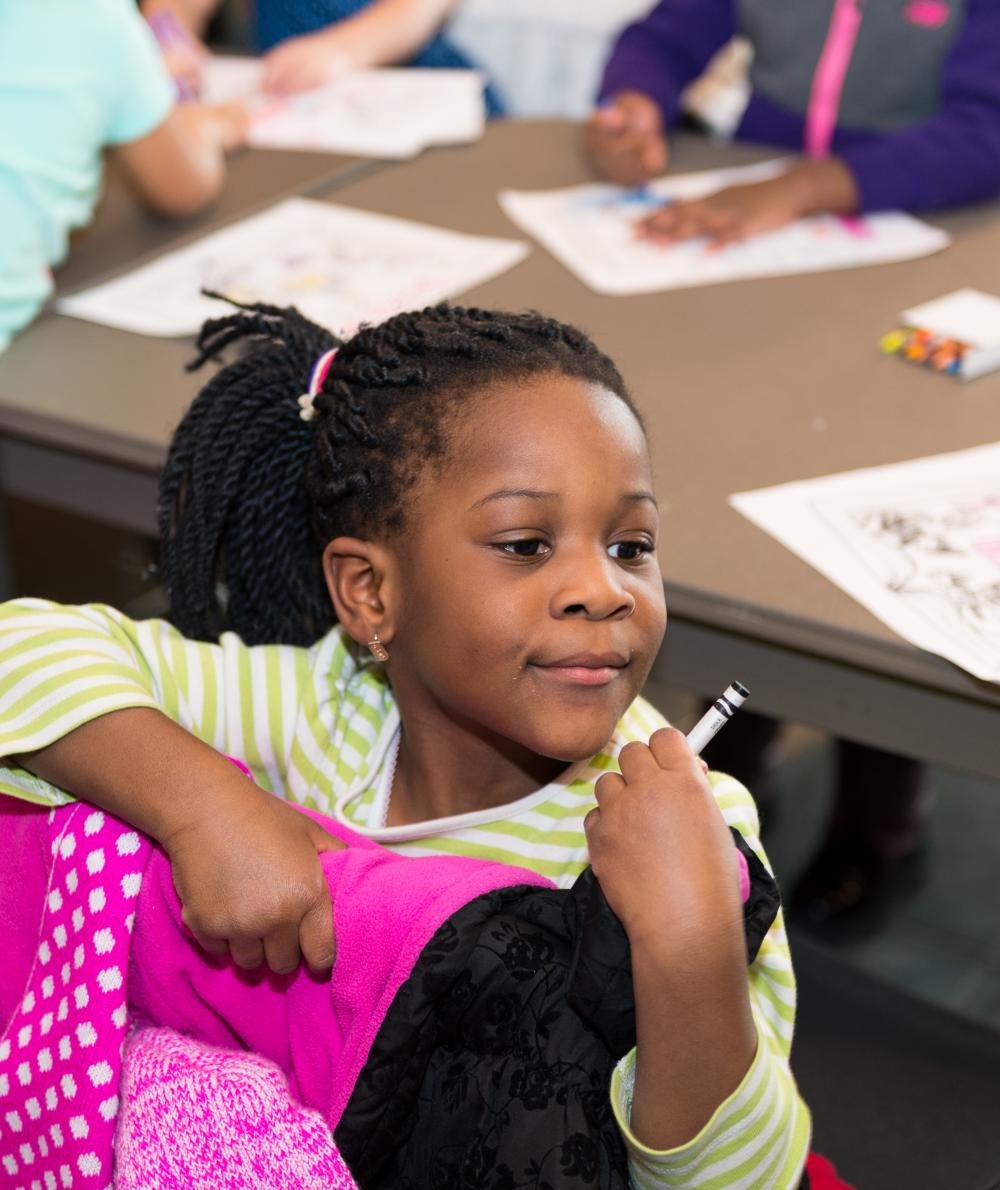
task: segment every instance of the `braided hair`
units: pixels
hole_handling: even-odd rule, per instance
[[[191,371],[241,340],[247,348],[208,382],[184,416],[174,436],[160,485],[159,516],[163,577],[173,622],[189,638],[215,640],[224,631],[235,631],[247,643],[311,644],[333,626],[335,616],[322,576],[323,547],[336,536],[389,536],[404,528],[406,496],[426,465],[446,458],[456,418],[447,416],[497,383],[553,372],[605,386],[635,411],[616,366],[580,330],[533,312],[515,313],[442,305],[394,316],[378,326],[364,327],[345,343],[293,309],[254,304],[204,324]],[[314,401],[314,420],[303,421],[298,402],[318,358],[335,347],[339,349]]]

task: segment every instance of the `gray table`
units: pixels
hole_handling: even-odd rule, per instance
[[[657,676],[713,696],[735,675],[751,686],[756,709],[820,725],[836,734],[1000,778],[1000,691],[905,643],[841,591],[729,508],[725,498],[734,491],[965,447],[1000,438],[1000,377],[988,377],[963,388],[878,355],[874,343],[905,307],[965,284],[996,290],[1000,226],[995,209],[962,212],[940,220],[957,237],[953,248],[932,258],[890,266],[739,283],[629,298],[607,298],[590,292],[540,248],[509,272],[462,297],[471,303],[516,307],[535,306],[585,327],[619,363],[646,417],[664,512],[663,561],[671,621]],[[198,384],[181,372],[190,344],[145,338],[48,315],[0,361],[0,475],[5,486],[124,525],[149,530],[153,522],[155,478],[170,432]],[[498,123],[475,146],[429,151],[414,161],[338,182],[335,201],[475,233],[518,235],[495,202],[500,187],[545,188],[587,179],[576,127],[558,122]],[[677,169],[753,161],[766,155],[745,147],[721,149],[689,139],[675,149]]]

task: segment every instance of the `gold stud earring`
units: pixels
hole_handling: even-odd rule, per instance
[[[390,655],[384,644],[380,640],[378,632],[374,632],[373,638],[366,644],[372,655],[378,662],[385,662],[390,659]]]

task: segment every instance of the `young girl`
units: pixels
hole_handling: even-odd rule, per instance
[[[329,898],[316,852],[338,845],[320,826],[265,791],[320,809],[404,854],[460,854],[520,864],[567,887],[589,861],[631,942],[637,1046],[617,1067],[610,1091],[636,1185],[789,1188],[799,1184],[810,1125],[787,1066],[795,990],[780,914],[747,973],[731,824],[758,850],[756,812],[743,787],[717,774],[709,784],[681,738],[639,696],[666,625],[655,549],[659,521],[642,427],[616,367],[579,332],[545,317],[443,307],[397,316],[342,343],[294,312],[261,307],[210,323],[201,337],[202,360],[245,338],[250,349],[211,380],[184,419],[162,482],[161,527],[173,622],[134,623],[106,607],[62,608],[29,599],[7,605],[1,620],[0,791],[51,804],[78,790],[159,840],[170,858],[186,921],[206,948],[230,952],[239,964],[291,971],[302,952],[317,967],[332,962]],[[218,751],[247,759],[258,784],[250,785]]]
[[[664,170],[668,160],[667,131],[679,118],[682,89],[703,72],[711,57],[738,32],[747,37],[755,53],[744,104],[725,133],[802,152],[810,158],[773,180],[727,188],[705,199],[675,204],[650,216],[641,227],[650,237],[669,242],[705,234],[721,244],[771,229],[814,212],[850,213],[895,208],[917,211],[980,201],[1000,193],[1000,7],[992,0],[898,0],[866,4],[861,0],[825,0],[807,5],[772,5],[759,0],[664,0],[622,34],[607,65],[601,91],[603,102],[587,128],[592,157],[603,173],[622,184],[635,185]]]
[[[174,89],[152,37],[131,0],[46,0],[45,4],[0,0],[0,247],[0,349],[37,314],[53,289],[51,270],[65,257],[70,232],[89,221],[100,197],[103,149],[110,147],[143,204],[165,215],[185,217],[215,198],[225,179],[224,151],[237,145],[245,134],[246,114],[241,105],[174,107]]]

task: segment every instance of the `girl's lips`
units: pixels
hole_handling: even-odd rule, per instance
[[[610,666],[602,666],[596,667],[573,665],[537,666],[536,668],[541,672],[558,681],[573,685],[600,686],[608,684],[614,680],[622,671],[622,667]]]

